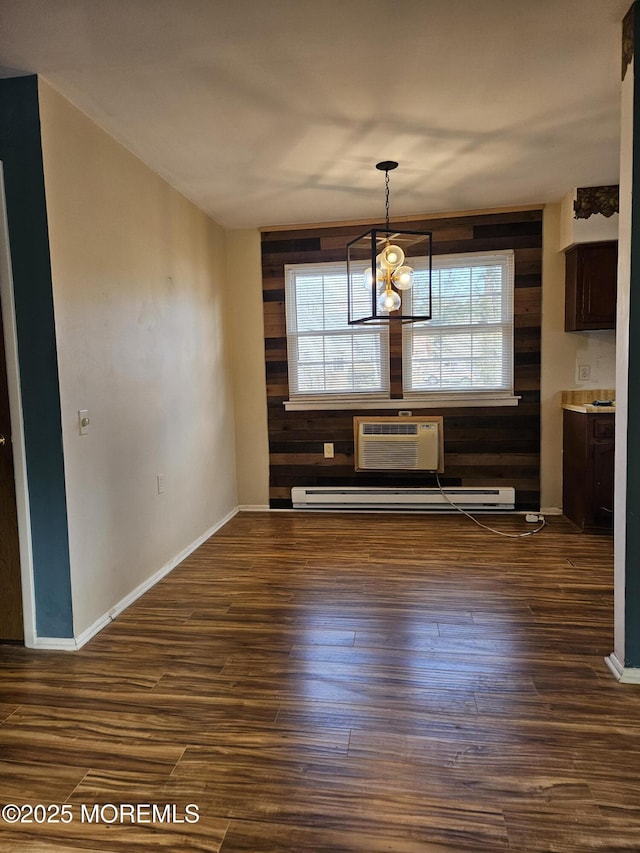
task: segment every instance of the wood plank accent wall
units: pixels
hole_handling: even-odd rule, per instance
[[[442,415],[444,419],[445,471],[440,480],[445,485],[515,486],[518,509],[539,509],[541,285],[542,247],[542,210],[531,210],[431,219],[418,219],[402,223],[406,229],[433,231],[433,255],[511,249],[515,252],[515,394],[521,397],[518,407],[498,407],[422,409],[413,404],[408,406],[414,415]],[[292,486],[347,485],[408,487],[435,485],[432,477],[419,472],[354,472],[353,416],[392,415],[388,410],[285,411],[283,404],[288,398],[287,350],[284,296],[284,264],[326,262],[346,259],[346,243],[369,228],[357,225],[262,232],[263,291],[270,464],[270,507],[290,508]],[[392,397],[400,382],[398,359],[391,353]],[[323,459],[323,442],[334,442],[335,458]]]

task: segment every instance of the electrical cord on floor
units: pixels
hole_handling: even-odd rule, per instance
[[[456,510],[463,514],[480,527],[498,535],[510,538],[522,538],[534,535],[542,530],[547,525],[543,516],[541,519],[541,524],[536,528],[523,533],[516,534],[504,532],[491,527],[481,522],[468,512],[453,502],[446,493],[440,481],[439,475],[436,471],[435,476],[438,487],[445,500]]]

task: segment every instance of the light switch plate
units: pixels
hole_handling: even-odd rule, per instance
[[[89,430],[90,421],[89,414],[89,410],[78,410],[78,420],[79,434],[84,435],[88,434]]]

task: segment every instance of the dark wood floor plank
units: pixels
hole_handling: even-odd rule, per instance
[[[50,802],[52,791],[56,791],[56,802],[64,802],[84,776],[86,769],[70,766],[60,767],[54,762],[15,761],[0,759],[0,781],[1,799],[3,803]],[[35,749],[30,755],[35,758]]]
[[[279,824],[275,821],[251,821],[231,820],[224,842],[223,853],[284,853],[288,851],[299,853],[366,853],[440,853],[470,853],[467,845],[459,846],[448,843],[444,845],[433,842],[427,831],[414,828],[410,836],[399,839],[394,829],[384,831],[379,825],[370,825],[357,830],[333,829],[322,827],[307,827]]]
[[[612,539],[577,533],[563,518],[552,518],[542,534],[518,540],[497,538],[458,516],[242,512],[75,655],[0,646],[0,802],[66,802],[73,806],[140,803],[198,804],[201,819],[197,824],[25,826],[0,825],[0,851],[217,851],[457,853],[575,853],[640,849],[640,687],[622,686],[613,679],[602,660],[613,648]],[[521,516],[496,516],[486,520],[510,533],[528,530]]]

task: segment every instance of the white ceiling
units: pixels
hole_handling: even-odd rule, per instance
[[[0,0],[0,62],[4,76],[35,71],[224,227],[236,228],[384,217],[384,176],[373,167],[382,159],[399,160],[400,168],[391,175],[391,215],[429,213],[556,201],[574,187],[618,182],[621,20],[632,0],[101,0]]]

